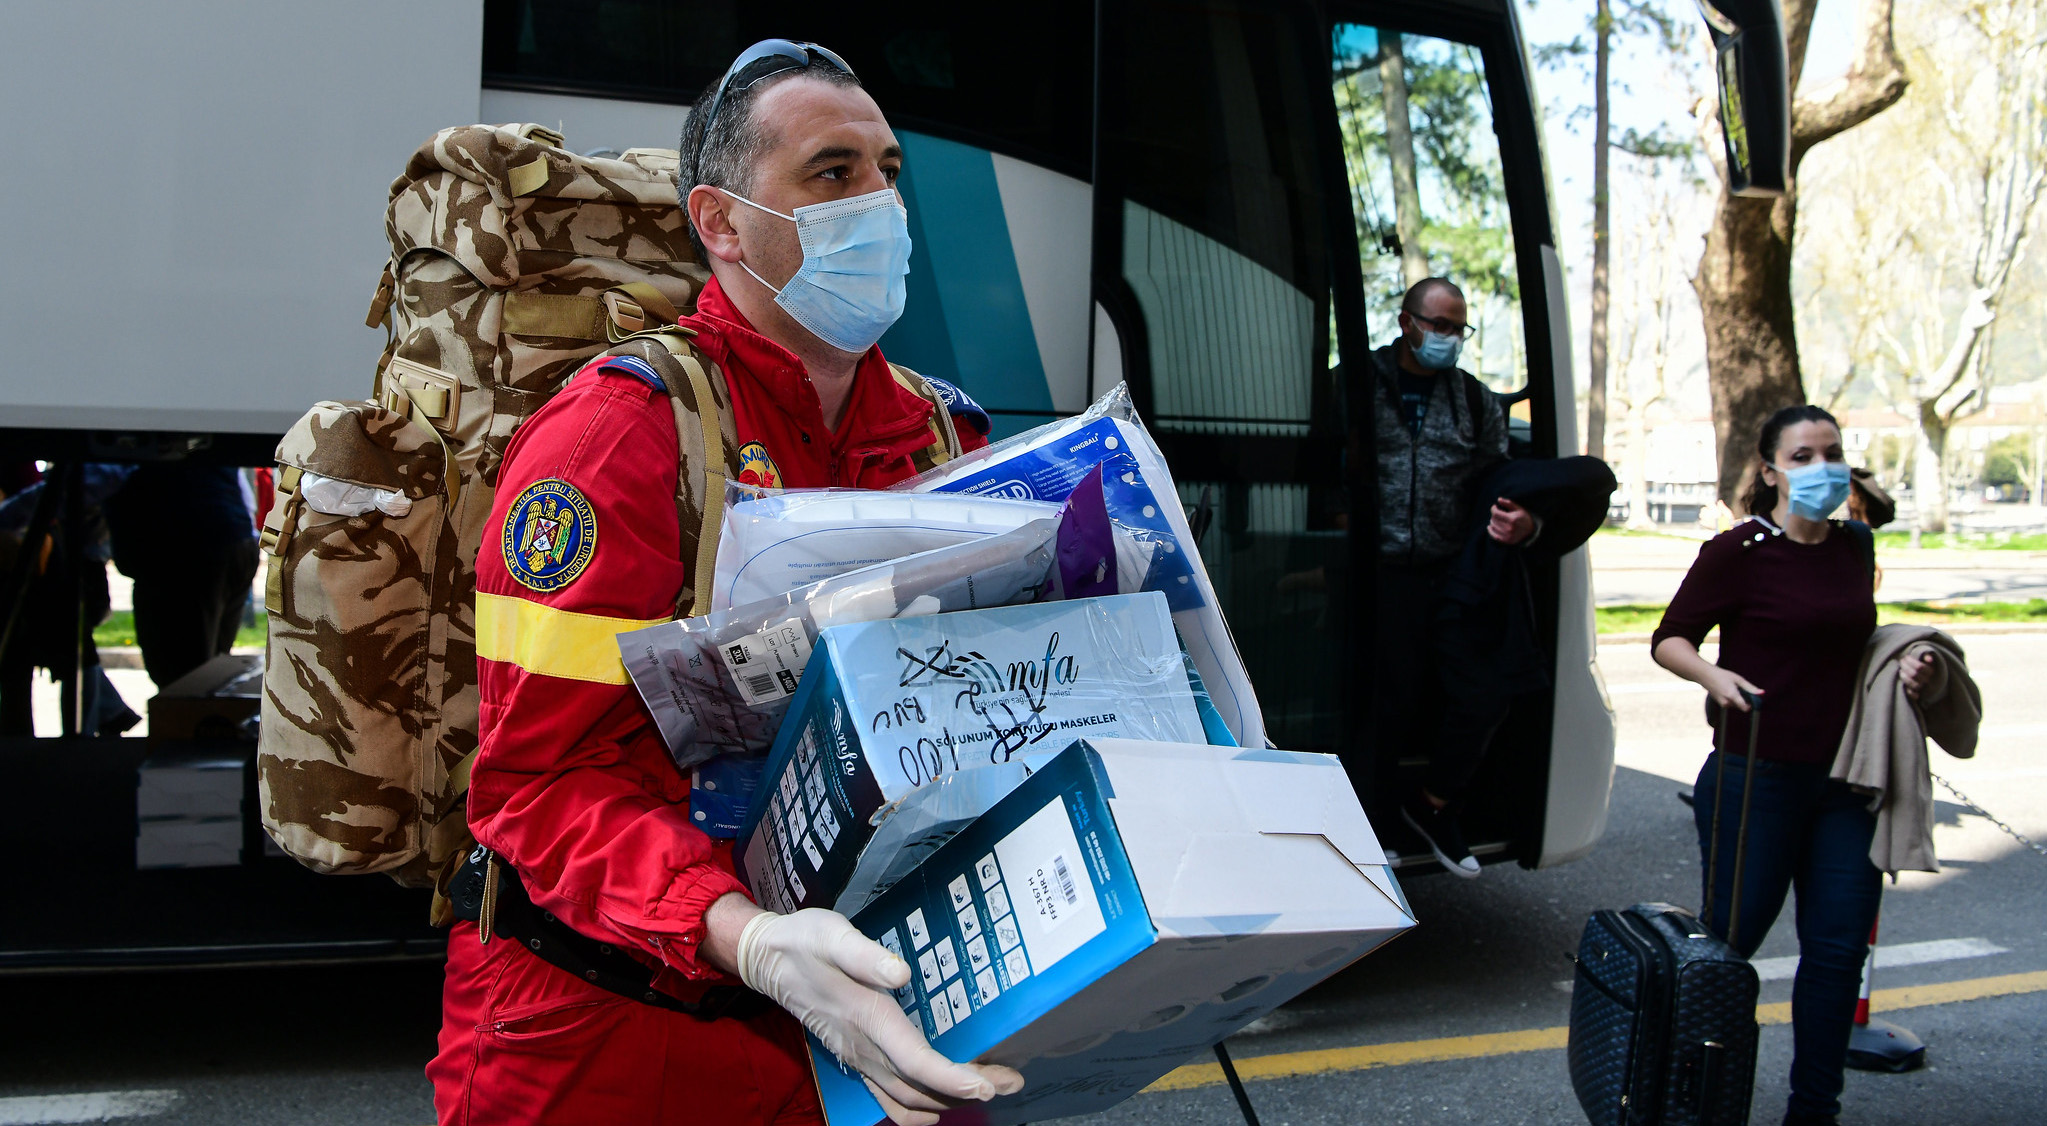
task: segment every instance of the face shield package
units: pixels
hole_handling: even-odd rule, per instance
[[[1264,746],[1267,741],[1255,692],[1218,606],[1214,588],[1202,562],[1164,458],[1137,417],[1126,387],[1120,384],[1080,415],[1051,423],[964,456],[893,487],[906,492],[953,492],[1060,503],[1098,465],[1103,471],[1103,492],[1110,520],[1158,543],[1153,565],[1141,589],[1164,592],[1173,610],[1175,623],[1221,717],[1241,746]]]
[[[905,494],[851,489],[769,492],[729,484],[709,607],[715,611],[787,594],[817,581],[911,555],[1013,530],[1035,520],[1057,517],[1059,506],[1042,502],[948,495]]]
[[[1120,557],[1143,546],[1111,530],[1099,487],[1079,489],[1055,517],[1036,519],[1015,528],[825,578],[784,594],[619,635],[621,657],[677,764],[687,770],[719,754],[764,754],[770,748],[821,631],[829,626],[1115,593],[1125,572],[1144,573],[1150,559]]]
[[[771,755],[735,858],[759,904],[781,912],[835,904],[874,832],[875,813],[934,781],[1012,763],[1086,735],[1182,743],[1200,742],[1203,731],[1164,597],[1151,592],[838,626],[824,631]],[[972,785],[955,793],[969,801]]]

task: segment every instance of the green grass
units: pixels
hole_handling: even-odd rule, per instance
[[[1596,534],[1602,536],[1638,538],[1670,538],[1675,534],[1663,531],[1637,530],[1623,527],[1607,525],[1597,529]]]
[[[2020,602],[1954,603],[1932,602],[1912,602],[1878,603],[1879,624],[1905,623],[1937,626],[1988,622],[2047,623],[2047,598]],[[1637,604],[1595,608],[1597,632],[1603,634],[1651,633],[1659,622],[1665,606]]]
[[[95,645],[101,647],[132,647],[137,645],[132,611],[114,611],[107,621],[95,628],[93,635]],[[266,639],[267,618],[259,614],[254,625],[245,625],[238,632],[234,643],[236,647],[264,647]]]
[[[1941,548],[1945,549],[2047,551],[2047,533],[1992,532],[1979,534],[1963,535],[1952,533],[1929,533],[1921,536],[1920,548]],[[1877,545],[1882,550],[1911,550],[1911,531],[1883,530],[1875,533]]]
[[[1597,632],[1601,634],[1624,633],[1647,633],[1655,630],[1666,607],[1659,605],[1631,604],[1627,605],[1596,607]]]
[[[2047,599],[2034,599],[2022,602],[1954,603],[1919,602],[1879,603],[1878,608],[1880,623],[1905,622],[1937,625],[1941,624],[1983,622],[2047,622]]]

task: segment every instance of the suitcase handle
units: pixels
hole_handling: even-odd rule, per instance
[[[1738,690],[1748,707],[1749,729],[1732,882],[1732,900],[1729,920],[1725,935],[1730,946],[1738,947],[1742,881],[1745,865],[1745,851],[1752,791],[1752,777],[1762,701],[1760,696],[1744,688]],[[1707,875],[1703,915],[1709,929],[1712,923],[1717,880],[1717,866],[1720,820],[1723,806],[1726,757],[1726,733],[1729,709],[1721,708],[1714,746],[1718,754],[1715,785],[1715,798],[1708,843]]]

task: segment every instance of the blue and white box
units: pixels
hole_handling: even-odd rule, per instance
[[[1019,1068],[1027,1082],[1019,1094],[959,1109],[945,1120],[998,1126],[1103,1111],[1412,926],[1415,920],[1339,762],[1329,755],[1090,738],[1071,744],[851,919],[856,927],[909,962],[913,977],[896,999],[939,1051],[952,1060],[993,1062]],[[874,1126],[886,1117],[861,1082],[812,1038],[813,1064],[829,1126]]]
[[[778,735],[738,845],[739,871],[761,906],[777,911],[834,906],[873,830],[869,820],[882,806],[941,776],[1060,748],[1082,734],[1200,744],[1203,730],[1164,596],[1149,592],[848,624],[823,630]]]

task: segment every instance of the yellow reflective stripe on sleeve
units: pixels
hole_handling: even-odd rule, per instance
[[[659,624],[670,619],[636,620],[570,612],[517,597],[479,592],[476,596],[477,657],[513,664],[528,672],[566,679],[612,684],[627,684],[629,677],[622,664],[616,640],[619,633]]]

